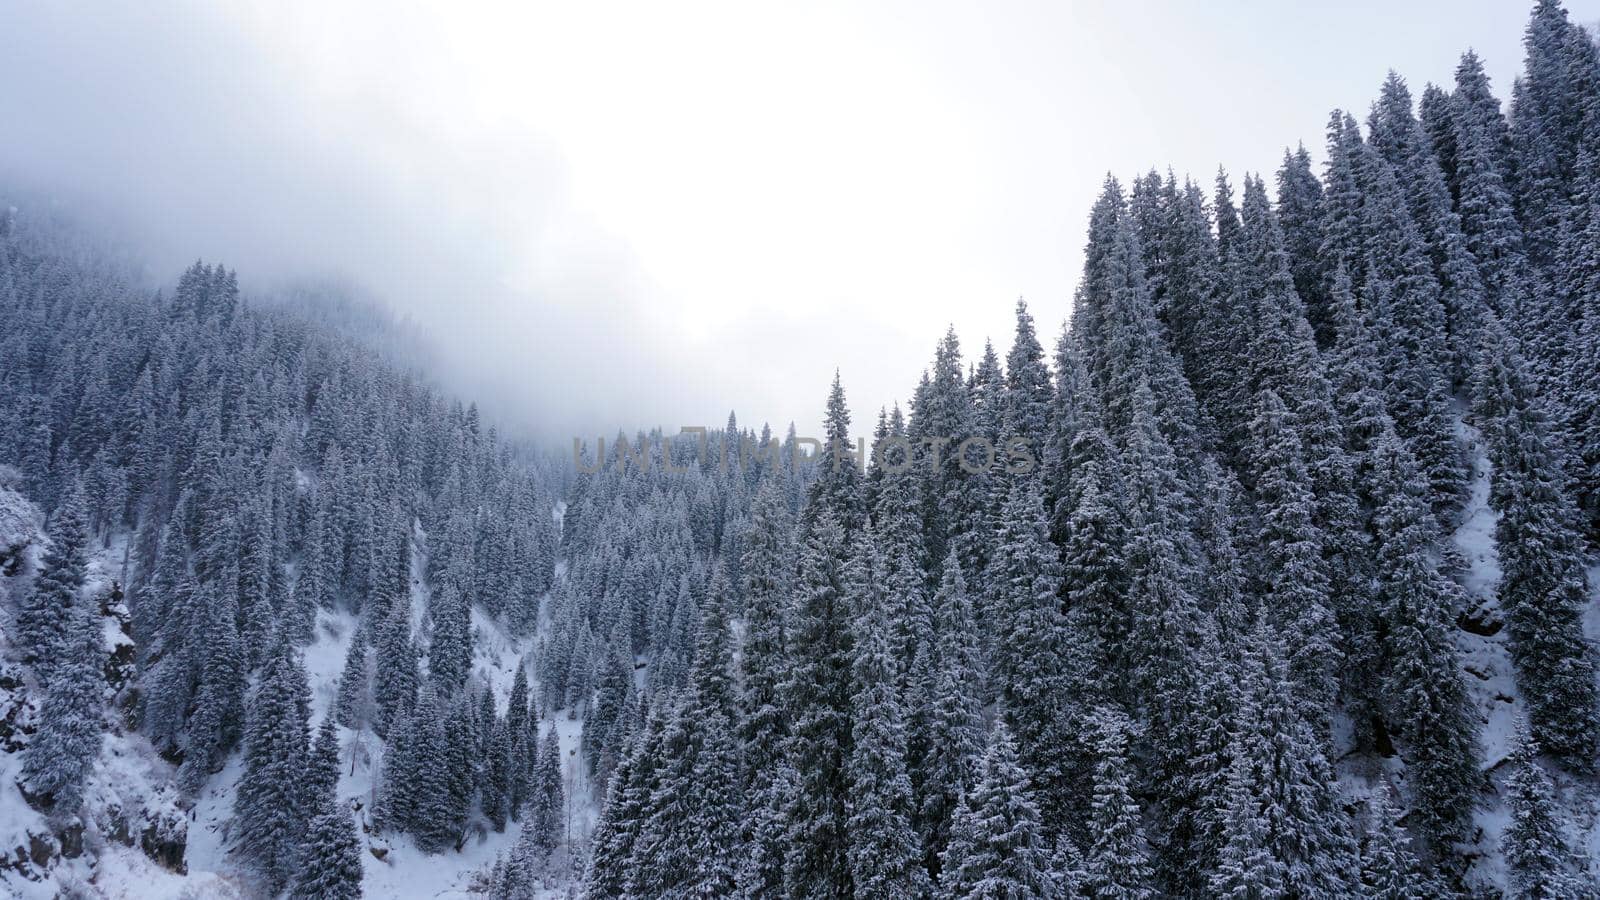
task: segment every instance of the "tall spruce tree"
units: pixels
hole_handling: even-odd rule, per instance
[[[1027,776],[1018,759],[1016,747],[1004,722],[997,722],[990,734],[975,786],[958,804],[952,816],[950,842],[943,855],[939,896],[966,900],[1003,897],[1024,900],[1055,897],[1050,852],[1041,826],[1039,809],[1032,796]]]
[[[21,781],[29,791],[50,796],[55,809],[66,816],[75,813],[82,801],[84,782],[100,751],[102,740],[102,694],[105,686],[102,671],[104,653],[100,620],[81,602],[66,609],[62,632],[54,643],[52,675],[40,705],[37,729],[23,752]]]
[[[51,515],[48,530],[50,544],[42,559],[42,567],[32,590],[25,595],[15,614],[18,642],[24,661],[31,663],[42,681],[47,684],[52,680],[57,660],[65,656],[68,642],[78,639],[73,633],[78,611],[86,602],[81,593],[87,570],[88,523],[82,487],[76,483]]]
[[[1128,748],[1130,725],[1120,711],[1103,706],[1093,714],[1093,745],[1096,758],[1093,779],[1094,787],[1089,815],[1092,841],[1083,856],[1083,890],[1087,896],[1107,900],[1141,900],[1154,896],[1152,871],[1139,808],[1132,795],[1134,774]]]
[[[907,736],[898,683],[898,667],[891,653],[891,626],[884,608],[886,598],[878,581],[876,554],[869,545],[856,550],[862,570],[857,587],[862,608],[857,615],[853,651],[852,746],[846,772],[850,787],[848,798],[848,855],[855,897],[914,898],[926,895],[929,881],[922,864],[919,837],[913,829],[911,784],[905,766]],[[870,532],[861,541],[870,543]]]
[[[1510,896],[1532,900],[1591,896],[1596,888],[1591,880],[1577,872],[1555,799],[1552,782],[1539,764],[1539,745],[1525,722],[1519,721],[1511,762],[1514,767],[1508,786],[1511,820],[1502,837],[1502,850],[1508,870]]]
[[[790,638],[790,672],[782,690],[789,719],[788,760],[799,780],[786,812],[789,849],[785,864],[785,890],[792,896],[849,897],[852,889],[848,862],[848,778],[845,766],[852,750],[850,662],[854,651],[850,620],[857,613],[847,572],[848,549],[844,529],[822,491],[812,501],[824,505],[811,522],[801,548]],[[833,477],[824,470],[820,479]]]
[[[286,632],[280,631],[249,705],[243,742],[244,768],[234,801],[233,851],[248,860],[274,892],[281,889],[296,873],[295,863],[309,817],[304,778],[310,751],[309,718],[310,691],[305,672]]]
[[[1513,662],[1529,706],[1531,728],[1540,745],[1566,767],[1580,771],[1591,771],[1600,730],[1600,698],[1596,694],[1594,651],[1582,633],[1582,613],[1588,597],[1581,531],[1563,463],[1566,455],[1558,431],[1552,428],[1523,370],[1515,345],[1498,322],[1492,321],[1484,328],[1474,379],[1474,415],[1484,433],[1494,472],[1489,504],[1497,511],[1496,542],[1502,573],[1499,595],[1506,617]]]

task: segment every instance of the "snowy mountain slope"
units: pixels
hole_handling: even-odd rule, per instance
[[[340,728],[342,768],[337,796],[355,810],[363,835],[364,892],[370,897],[461,898],[479,896],[490,866],[516,844],[521,826],[510,822],[504,832],[480,832],[470,835],[459,852],[429,855],[418,850],[407,836],[372,833],[370,816],[383,763],[383,742],[371,733]],[[226,882],[244,877],[227,853],[227,833],[234,791],[241,769],[237,756],[212,781],[195,811],[189,855],[191,871],[213,873]],[[312,726],[317,728],[336,700],[337,684],[357,622],[356,616],[325,611],[319,615],[316,639],[302,654],[312,691]],[[475,634],[474,678],[489,686],[503,709],[519,666],[526,660],[538,637],[516,639],[476,608],[471,615]],[[598,812],[579,776],[577,754],[582,724],[558,709],[552,715],[566,762],[567,784],[581,789],[570,803],[574,842],[581,843],[592,829]],[[412,553],[412,623],[420,628],[425,618],[430,589],[422,575],[427,566],[425,536],[420,531]]]
[[[1482,831],[1473,852],[1475,859],[1469,876],[1472,883],[1487,890],[1504,890],[1507,869],[1499,846],[1510,815],[1504,801],[1508,758],[1514,746],[1516,718],[1524,707],[1514,679],[1497,592],[1502,575],[1494,535],[1499,515],[1489,504],[1493,470],[1477,428],[1458,420],[1458,433],[1471,455],[1470,491],[1461,522],[1453,534],[1454,547],[1466,565],[1456,575],[1468,598],[1455,636],[1469,680],[1467,684],[1482,723],[1482,762],[1489,788],[1474,821]],[[1569,819],[1580,834],[1568,835],[1570,846],[1589,848],[1585,856],[1592,874],[1600,875],[1596,850],[1600,850],[1600,788],[1553,769]],[[1600,624],[1599,566],[1590,572],[1591,601],[1585,626],[1592,641]]]
[[[46,899],[63,895],[114,898],[184,897],[193,900],[229,900],[262,895],[253,878],[229,853],[233,798],[243,768],[238,753],[213,777],[189,810],[181,809],[173,783],[177,767],[157,754],[147,739],[119,724],[110,726],[88,784],[85,827],[67,829],[65,841],[45,815],[30,807],[17,787],[23,746],[6,740],[0,760],[0,896]],[[365,896],[461,898],[479,896],[493,862],[516,844],[521,826],[510,822],[504,832],[474,832],[458,853],[423,854],[404,836],[371,834],[369,817],[383,760],[383,742],[371,733],[340,729],[341,767],[338,797],[353,809],[362,828]],[[331,710],[357,618],[347,612],[319,613],[315,641],[302,651],[310,686],[313,729]],[[527,661],[539,635],[514,639],[501,625],[474,608],[474,678],[490,687],[502,708],[508,699],[518,666]],[[44,537],[39,510],[15,492],[0,486],[0,538],[28,550],[15,576],[0,579],[0,605],[29,586]],[[583,847],[599,813],[577,758],[583,722],[562,709],[550,712],[564,756],[572,846]],[[25,669],[8,660],[0,671],[0,713],[25,739],[37,710]],[[123,569],[126,534],[92,555],[86,595],[106,595]],[[423,625],[428,602],[426,536],[419,531],[414,548],[411,602],[414,625]],[[132,644],[123,628],[125,611],[118,609],[103,617],[108,656]],[[552,895],[560,895],[566,880],[552,884]],[[0,634],[0,651],[11,651]],[[121,713],[107,706],[109,719]]]
[[[99,756],[87,780],[85,811],[82,821],[55,822],[29,804],[18,787],[22,749],[30,735],[37,710],[37,686],[25,668],[16,664],[8,637],[0,633],[0,655],[4,656],[0,687],[8,733],[0,746],[0,871],[0,892],[20,898],[71,896],[130,898],[178,896],[193,891],[220,898],[240,896],[229,883],[205,872],[186,876],[160,863],[180,867],[186,823],[171,785],[175,767],[158,756],[145,738],[123,726],[117,690],[126,681],[132,646],[126,631],[126,609],[119,602],[106,607],[122,569],[126,545],[120,538],[91,556],[83,596],[102,598],[104,646],[108,658],[107,725]],[[15,596],[29,588],[37,557],[46,542],[37,508],[13,491],[0,486],[0,521],[6,528],[6,543],[26,538],[29,560],[12,577],[0,577],[0,607],[10,609]]]

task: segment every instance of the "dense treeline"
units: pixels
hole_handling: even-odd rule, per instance
[[[1251,174],[1237,195],[1224,174],[1210,189],[1157,172],[1105,187],[1090,216],[1085,270],[1070,324],[1048,360],[1025,307],[1004,360],[990,346],[969,365],[953,332],[942,341],[909,406],[880,414],[875,436],[884,453],[859,470],[844,393],[837,379],[827,405],[827,439],[797,506],[795,477],[783,469],[667,480],[621,460],[578,486],[585,523],[616,522],[572,552],[562,626],[597,680],[576,685],[555,662],[545,680],[567,685],[562,702],[592,701],[584,741],[591,771],[610,781],[585,880],[589,896],[910,897],[1439,896],[1480,882],[1469,861],[1492,851],[1473,816],[1492,791],[1458,623],[1470,611],[1481,633],[1503,625],[1524,717],[1507,792],[1512,820],[1501,846],[1514,896],[1580,896],[1596,890],[1568,846],[1552,778],[1592,780],[1600,731],[1594,652],[1583,636],[1585,552],[1597,540],[1600,287],[1600,67],[1592,37],[1553,2],[1538,3],[1526,36],[1527,68],[1504,115],[1476,56],[1463,56],[1453,90],[1429,86],[1418,103],[1398,75],[1388,77],[1365,122],[1334,112],[1320,173],[1303,147],[1286,154],[1274,190]],[[1475,442],[1487,456],[1500,576],[1497,601],[1471,610],[1453,534],[1466,509]],[[970,465],[954,449],[973,436],[997,447],[1018,435],[1034,442],[1040,466]],[[625,674],[633,655],[650,663],[642,691]]]
[[[236,753],[241,764],[228,845],[268,895],[358,897],[363,839],[338,793],[342,750],[380,739],[384,751],[367,824],[428,854],[452,854],[476,833],[518,832],[480,886],[495,898],[525,898],[575,879],[589,897],[1439,897],[1482,889],[1500,858],[1513,897],[1577,897],[1599,892],[1570,842],[1569,808],[1596,785],[1600,717],[1595,652],[1584,636],[1588,554],[1600,545],[1600,53],[1554,0],[1540,0],[1526,32],[1527,66],[1504,113],[1476,56],[1463,56],[1453,86],[1411,90],[1391,74],[1364,120],[1334,112],[1320,171],[1304,147],[1286,153],[1272,189],[1259,174],[1205,186],[1157,172],[1105,185],[1089,216],[1085,268],[1070,323],[1049,353],[1021,302],[1009,350],[966,357],[954,332],[942,338],[907,407],[879,411],[866,460],[837,374],[819,447],[738,424],[703,435],[622,434],[584,449],[572,468],[512,448],[478,418],[350,332],[352,317],[246,303],[230,270],[196,263],[166,295],[23,214],[0,217],[0,454],[48,516],[50,543],[8,624],[42,706],[20,770],[29,798],[71,817],[105,729],[100,605],[82,590],[91,553],[120,545],[137,671],[118,708],[174,765],[177,789],[194,799]],[[1508,651],[1519,723],[1503,772],[1499,760],[1463,656],[1487,640]],[[1457,532],[1478,472],[1488,472],[1495,596],[1472,597]],[[480,673],[483,622],[531,646],[502,704]],[[336,640],[348,653],[329,715],[314,718],[303,650]],[[570,825],[577,792],[602,804],[592,835]],[[1496,847],[1479,811],[1498,802],[1510,811]],[[582,721],[575,757],[563,753],[556,718]]]
[[[234,833],[237,852],[255,861],[271,887],[295,883],[306,896],[341,896],[339,885],[314,885],[336,871],[360,881],[358,846],[348,809],[333,805],[338,745],[328,733],[311,742],[307,679],[296,648],[314,640],[319,610],[359,613],[355,648],[376,647],[376,704],[368,702],[368,662],[354,658],[341,691],[340,722],[358,727],[371,719],[392,738],[456,725],[445,709],[466,709],[469,734],[450,733],[452,751],[505,724],[470,682],[474,606],[515,633],[531,632],[552,577],[558,536],[552,513],[560,478],[498,439],[471,407],[464,408],[331,326],[242,300],[232,271],[196,263],[169,295],[143,291],[118,269],[59,241],[57,228],[9,214],[0,225],[0,359],[6,360],[0,380],[0,458],[16,461],[31,497],[51,510],[51,545],[34,588],[15,612],[15,642],[32,663],[45,699],[40,729],[27,755],[27,784],[70,816],[100,741],[99,606],[79,597],[88,552],[126,537],[124,573],[139,675],[121,705],[158,749],[178,764],[178,785],[193,797],[236,748],[245,756]],[[423,813],[438,843],[456,843],[464,829],[488,741],[473,749],[449,818]],[[455,762],[392,752],[388,790],[408,797],[448,776]],[[413,635],[414,552],[426,552],[429,602]],[[509,715],[528,782],[532,772],[526,709]],[[329,776],[314,785],[303,774],[324,757]],[[396,825],[410,822],[397,803],[384,811]],[[339,862],[302,863],[301,851]],[[485,801],[488,818],[504,822],[498,806]]]

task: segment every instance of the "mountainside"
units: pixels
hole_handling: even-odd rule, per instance
[[[0,219],[0,890],[28,897],[918,897],[993,898],[1600,896],[1600,111],[1600,51],[1554,0],[1539,0],[1526,31],[1527,66],[1506,115],[1471,52],[1449,90],[1386,78],[1365,125],[1336,110],[1319,173],[1306,149],[1286,152],[1273,194],[1259,174],[1205,188],[1170,174],[1107,181],[1089,217],[1085,268],[1071,319],[1049,356],[1022,301],[1009,351],[967,355],[951,329],[904,408],[879,410],[868,441],[836,374],[819,440],[738,421],[708,433],[619,433],[568,458],[517,445],[411,370],[382,316],[313,301],[253,302],[225,267],[195,263],[169,292],[145,289],[118,260],[22,208]]]

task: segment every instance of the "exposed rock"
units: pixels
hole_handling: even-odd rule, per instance
[[[75,859],[82,856],[84,849],[84,827],[81,821],[75,819],[72,823],[60,829],[57,835],[60,846],[60,853],[64,858]]]
[[[1457,621],[1457,627],[1470,633],[1485,637],[1492,637],[1503,629],[1503,622],[1500,617],[1498,611],[1484,606],[1480,605],[1460,614]]]
[[[140,834],[139,847],[145,855],[163,867],[180,875],[188,873],[185,859],[187,847],[187,820],[180,815],[166,814],[152,819]]]
[[[47,833],[43,834],[37,834],[29,832],[30,843],[28,857],[40,869],[46,868],[59,854],[59,846],[53,835]]]
[[[23,681],[20,666],[10,663],[0,663],[0,751],[17,754],[28,742],[28,738],[35,730],[37,709]]]

